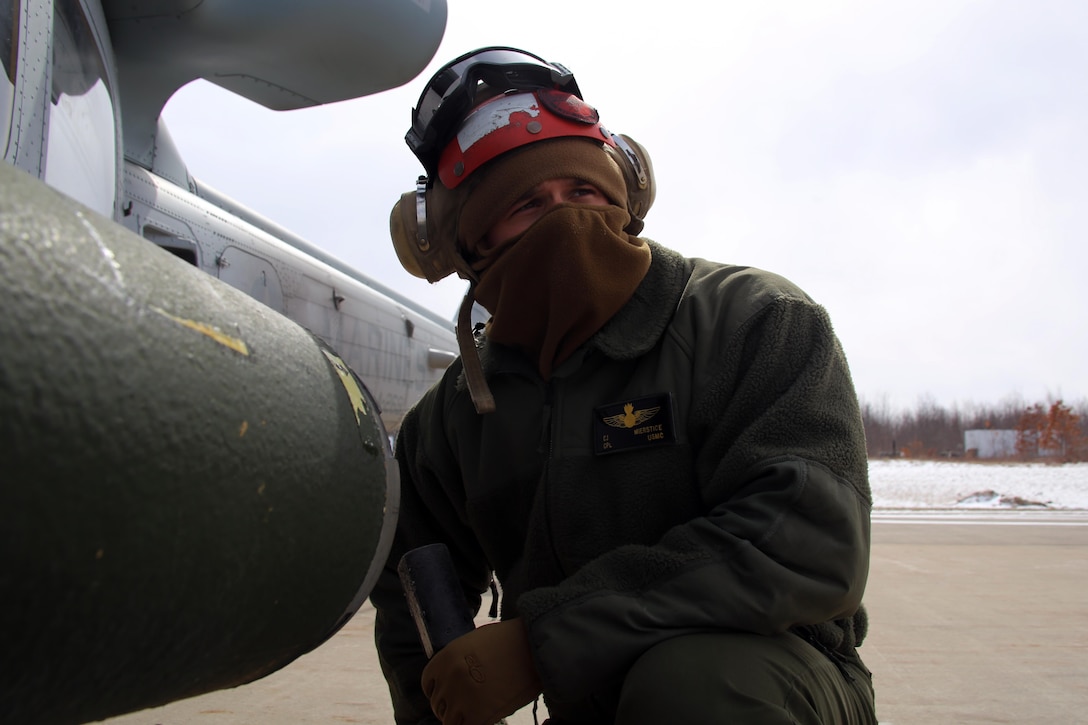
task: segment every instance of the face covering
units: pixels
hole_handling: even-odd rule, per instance
[[[550,379],[552,372],[626,304],[649,269],[651,253],[645,242],[622,231],[631,217],[620,207],[562,204],[549,211],[521,235],[495,249],[475,265],[481,274],[474,297],[494,315],[488,327],[488,338],[497,343],[517,348],[535,360],[542,378]]]

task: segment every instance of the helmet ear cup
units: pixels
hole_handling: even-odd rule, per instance
[[[391,210],[389,222],[391,239],[398,258],[404,269],[414,276],[421,278],[426,278],[421,261],[417,255],[421,252],[418,240],[418,227],[415,212],[415,203],[416,191],[403,193]]]
[[[633,235],[642,232],[645,217],[654,202],[656,191],[651,158],[643,146],[625,134],[613,134],[612,139],[616,143],[616,147],[604,146],[613,156],[623,174],[627,190],[627,201],[632,220],[626,230]]]
[[[456,227],[462,195],[445,189],[439,184],[430,185],[426,177],[420,177],[416,190],[404,193],[395,204],[390,215],[390,235],[398,258],[405,270],[411,274],[434,283],[455,272],[467,279],[472,279],[475,275],[458,253],[456,246]]]

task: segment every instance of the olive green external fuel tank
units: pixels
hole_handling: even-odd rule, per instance
[[[0,722],[81,723],[239,685],[267,675],[323,643],[361,606],[388,553],[398,499],[398,480],[379,413],[367,389],[330,348],[297,324],[6,164],[0,164],[0,674]]]

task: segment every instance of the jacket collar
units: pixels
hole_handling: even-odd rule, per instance
[[[600,329],[590,340],[588,345],[597,349],[607,356],[617,360],[633,359],[646,353],[657,343],[673,316],[691,272],[691,265],[682,255],[647,239],[652,255],[650,268],[629,302]]]

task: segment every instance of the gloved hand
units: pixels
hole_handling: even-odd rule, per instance
[[[533,701],[541,691],[540,679],[531,657],[527,632],[522,620],[516,618],[482,626],[452,641],[432,657],[422,674],[423,693],[429,698],[432,709],[444,725],[494,725],[497,721]]]

